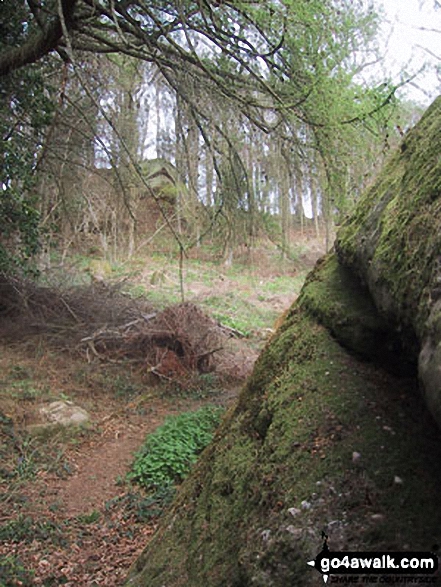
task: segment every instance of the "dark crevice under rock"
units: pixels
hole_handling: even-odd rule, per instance
[[[329,330],[342,346],[362,358],[373,362],[392,373],[404,376],[417,376],[417,367],[419,346],[414,332],[410,329],[405,333],[380,315],[367,288],[363,286],[357,276],[339,263],[335,254],[330,254],[319,261],[314,271],[309,275],[298,302],[314,317]]]

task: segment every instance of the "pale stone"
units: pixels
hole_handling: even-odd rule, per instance
[[[52,402],[49,404],[40,408],[40,414],[44,420],[51,424],[56,424],[64,426],[69,426],[71,425],[78,426],[86,424],[91,419],[87,411],[69,401],[63,401],[61,400]]]

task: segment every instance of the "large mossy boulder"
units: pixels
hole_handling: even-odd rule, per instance
[[[365,284],[380,315],[386,320],[389,330],[398,334],[409,356],[418,360],[421,387],[432,414],[441,426],[441,154],[441,96],[431,106],[417,125],[406,136],[399,149],[385,167],[378,180],[360,201],[355,212],[339,231],[336,242],[336,249],[340,263]]]
[[[338,241],[338,252],[322,259],[307,280],[300,297],[262,353],[237,403],[227,414],[214,439],[180,489],[176,498],[149,545],[130,571],[127,587],[293,587],[323,583],[316,571],[307,565],[322,548],[322,530],[328,535],[331,550],[360,551],[430,551],[440,549],[441,509],[438,504],[441,485],[441,445],[439,431],[420,396],[413,360],[439,328],[434,316],[436,305],[436,255],[438,238],[435,228],[438,211],[433,185],[440,165],[429,146],[441,135],[441,104],[438,100],[416,128],[407,136],[400,153],[392,159],[378,183],[366,194],[353,218],[342,229]],[[404,189],[397,195],[403,184],[415,190],[412,199]],[[410,177],[412,160],[421,179]],[[393,223],[395,217],[401,221],[401,229]],[[394,369],[383,369],[395,360]],[[415,209],[421,199],[421,214]],[[401,248],[392,244],[400,238]],[[423,152],[417,150],[421,140]]]
[[[182,487],[151,542],[132,568],[127,587],[296,587],[322,584],[320,576],[306,564],[317,555],[322,546],[321,531],[326,531],[332,550],[372,551],[433,550],[440,540],[441,514],[438,502],[441,485],[441,445],[436,427],[419,398],[414,380],[390,374],[355,358],[344,350],[331,334],[301,307],[296,305],[258,360],[254,372],[243,391],[236,406],[231,409],[215,437]]]

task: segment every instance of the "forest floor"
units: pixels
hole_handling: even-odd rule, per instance
[[[206,404],[228,406],[234,401],[260,350],[273,331],[277,319],[293,302],[309,269],[322,251],[319,242],[304,240],[295,261],[283,261],[257,251],[255,263],[244,258],[228,269],[217,263],[198,258],[187,260],[185,271],[186,300],[195,304],[234,335],[228,355],[219,363],[215,375],[207,372],[180,383],[176,374],[154,378],[143,363],[115,359],[101,351],[93,354],[77,352],[77,346],[59,336],[55,339],[38,329],[31,335],[13,320],[0,323],[0,587],[24,585],[113,586],[121,585],[128,570],[155,530],[159,517],[168,500],[151,502],[145,493],[126,478],[136,453],[147,435],[163,423],[167,416],[194,410]],[[121,282],[125,295],[147,300],[157,312],[181,300],[177,264],[170,258],[158,254],[132,262],[111,265],[84,258],[73,259],[70,266],[52,271],[50,286],[57,280],[77,282],[79,274],[90,275],[95,271],[106,273],[104,280]],[[83,429],[58,429],[56,433],[34,434],[29,431],[39,407],[53,400],[68,400],[91,413],[91,425]]]

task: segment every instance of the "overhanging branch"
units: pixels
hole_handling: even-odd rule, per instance
[[[19,68],[29,64],[34,63],[52,51],[56,49],[63,35],[61,23],[58,16],[54,16],[48,23],[46,27],[33,35],[19,47],[13,47],[0,53],[0,76],[4,76]],[[77,0],[62,0],[62,7],[65,21],[71,28],[73,21],[73,14]]]

